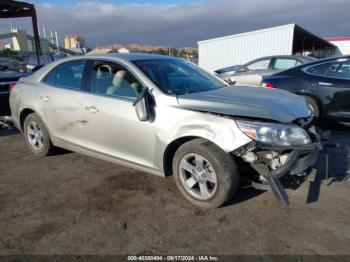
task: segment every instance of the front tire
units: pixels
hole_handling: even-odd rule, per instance
[[[173,172],[176,183],[180,191],[185,197],[188,200],[197,207],[210,209],[219,207],[231,199],[238,188],[239,180],[239,173],[237,167],[233,158],[216,145],[204,139],[195,139],[182,145],[175,154],[173,161]]]
[[[26,141],[29,148],[35,155],[39,157],[43,157],[53,153],[54,149],[53,145],[50,138],[49,134],[44,124],[40,118],[36,113],[32,113],[27,116],[24,122],[23,129]]]
[[[304,97],[307,101],[309,104],[310,109],[316,118],[319,118],[320,116],[320,110],[318,104],[316,100],[308,96],[304,96]]]

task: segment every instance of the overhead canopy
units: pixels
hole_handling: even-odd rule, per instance
[[[319,57],[324,57],[332,55],[335,53],[336,47],[331,43],[324,39],[309,32],[297,25],[296,24],[294,29],[293,50],[293,54],[302,53],[306,51],[310,51],[311,52],[315,55]]]
[[[34,37],[35,47],[38,60],[38,64],[40,64],[40,57],[42,52],[41,51],[39,34],[38,29],[36,11],[34,5],[28,3],[10,0],[1,0],[0,3],[0,18],[13,18],[26,17],[30,17],[32,18],[32,22]]]

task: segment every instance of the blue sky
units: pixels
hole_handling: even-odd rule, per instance
[[[121,44],[136,43],[179,47],[184,46],[196,47],[198,41],[216,37],[239,33],[292,23],[296,23],[302,27],[322,37],[350,36],[350,21],[349,16],[350,0],[320,0],[316,1],[306,0],[159,0],[105,0],[101,1],[93,0],[81,0],[77,1],[67,0],[26,0],[35,4],[40,26],[44,23],[47,31],[57,30],[62,44],[65,34],[79,34],[83,36],[90,47],[121,43]],[[12,24],[16,27],[26,29],[30,34],[32,30],[30,20],[22,19],[12,19]],[[5,19],[0,21],[0,32],[9,32],[9,21]]]
[[[122,5],[129,4],[145,4],[164,5],[173,5],[189,3],[197,3],[201,1],[197,0],[142,0],[98,0],[100,1],[94,0],[79,0],[81,1],[73,0],[58,0],[54,1],[46,0],[30,0],[27,2],[35,3],[33,4],[40,3],[54,3],[58,5],[73,5],[77,3],[86,2],[99,2],[119,4],[124,4]]]

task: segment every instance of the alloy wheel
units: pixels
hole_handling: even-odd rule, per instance
[[[181,183],[185,190],[193,197],[200,200],[206,200],[211,198],[215,194],[217,187],[217,176],[210,162],[204,157],[196,153],[192,153],[186,155],[181,159],[179,167],[179,175]]]
[[[43,148],[44,140],[43,132],[42,131],[39,124],[35,121],[30,121],[27,127],[27,137],[30,144],[35,150],[40,150]]]

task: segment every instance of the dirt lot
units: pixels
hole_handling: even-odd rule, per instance
[[[23,136],[14,132],[0,131],[0,254],[175,254],[350,254],[350,163],[350,130],[341,129],[332,131],[332,140],[341,143],[340,148],[330,149],[329,179],[321,182],[325,168],[324,162],[321,158],[315,183],[306,182],[295,191],[288,190],[291,204],[289,208],[284,209],[279,206],[271,192],[261,192],[250,189],[241,189],[232,202],[228,206],[215,210],[205,211],[194,208],[178,192],[172,177],[164,179],[73,153],[66,153],[41,159],[34,157],[26,147]]]

